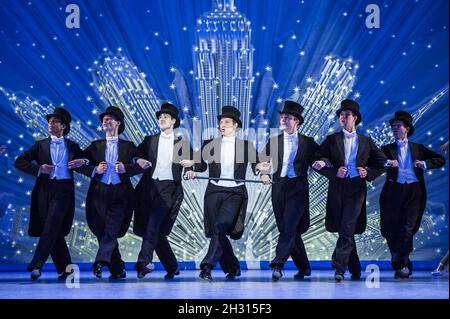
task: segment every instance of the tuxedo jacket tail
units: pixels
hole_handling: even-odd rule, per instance
[[[398,168],[388,168],[387,171],[386,180],[380,195],[380,223],[382,235],[387,238],[392,237],[392,232],[395,228],[394,221],[390,219],[394,215],[391,209],[392,200],[398,199],[398,194],[392,193],[397,180],[399,171]],[[445,163],[445,158],[442,156],[430,150],[421,144],[408,141],[408,148],[410,152],[413,164],[415,160],[425,161],[427,169],[441,168]],[[420,211],[420,215],[414,227],[413,233],[415,234],[419,229],[422,217],[425,210],[427,199],[427,194],[424,177],[424,170],[415,166],[414,171],[415,175],[418,180],[421,190]],[[398,160],[398,147],[396,142],[383,146],[382,150],[389,160]]]
[[[49,179],[49,174],[40,173],[38,177],[40,166],[44,164],[53,165],[50,150],[50,138],[46,138],[35,142],[33,146],[22,154],[16,159],[14,164],[16,168],[26,173],[37,177],[31,196],[30,219],[28,232],[31,237],[38,237],[42,234],[43,227],[40,216],[46,212],[39,212],[39,202],[37,194],[40,187],[45,187],[42,182],[46,179]],[[62,229],[64,236],[68,235],[71,229],[74,216],[75,206],[75,196],[73,190],[68,205],[69,207],[68,212],[64,219]],[[83,153],[78,144],[65,138],[65,142],[67,146],[68,156],[68,161],[83,158]],[[72,178],[72,190],[73,188],[73,171],[70,170],[70,174]],[[79,172],[81,168],[75,170]]]
[[[314,161],[315,152],[316,154],[318,146],[313,138],[300,134],[298,134],[298,149],[293,163],[295,174],[298,178],[300,178],[304,187],[301,187],[306,190],[306,198],[304,212],[296,231],[300,234],[305,233],[309,228],[310,224],[309,201],[309,195],[308,170]],[[267,161],[270,159],[272,162],[274,172],[272,178],[274,182],[272,186],[272,196],[276,197],[277,193],[284,190],[277,188],[277,181],[279,181],[283,165],[284,143],[284,134],[280,134],[280,135],[270,138],[264,149],[260,152],[258,161],[262,162]],[[274,151],[274,147],[278,147],[277,154],[271,154],[271,147]]]
[[[209,170],[209,177],[214,177],[219,178],[221,174],[221,166],[220,162],[221,158],[221,138],[218,138],[204,141],[201,150],[201,162],[194,165],[194,171],[203,172],[208,168]],[[253,171],[256,175],[255,169],[257,160],[257,153],[252,143],[247,141],[236,138],[235,145],[234,179],[245,179],[248,165],[251,164]],[[227,233],[232,239],[237,240],[241,238],[243,234],[245,225],[246,211],[248,203],[248,193],[245,184],[241,191],[241,195],[243,199],[238,215],[231,229],[229,229]],[[215,220],[214,213],[207,210],[205,204],[204,215],[205,236],[210,238]]]
[[[102,200],[93,197],[93,190],[95,186],[101,182],[102,174],[95,174],[92,178],[93,171],[100,162],[105,161],[106,143],[106,139],[103,139],[92,142],[84,152],[84,158],[89,159],[89,165],[83,165],[81,172],[88,177],[92,177],[87,195],[86,202],[86,216],[88,225],[91,230],[97,237],[101,235],[104,227],[102,219],[100,216],[96,216],[95,210],[92,208],[95,200]],[[127,186],[128,192],[123,195],[131,197],[129,202],[134,203],[135,201],[135,196],[133,187],[130,178],[135,175],[140,174],[143,170],[133,160],[140,157],[140,153],[133,143],[125,140],[119,139],[118,144],[118,161],[123,163],[125,167],[125,173],[119,175],[121,182]],[[131,221],[134,208],[134,205],[130,205],[124,213],[126,215],[118,237],[123,237],[127,232]]]
[[[328,232],[338,232],[340,225],[336,224],[337,216],[341,216],[341,197],[337,196],[341,187],[340,182],[343,180],[336,176],[339,167],[345,166],[344,135],[342,131],[328,136],[320,146],[316,156],[316,160],[323,160],[328,163],[327,167],[322,168],[318,173],[328,178],[329,184],[327,196],[325,225]],[[366,181],[372,181],[384,172],[384,166],[387,159],[383,152],[376,146],[372,139],[361,134],[358,134],[358,148],[356,160],[356,166],[365,168],[367,172]],[[363,188],[363,205],[357,221],[355,232],[357,234],[362,234],[365,230],[367,222],[366,211],[366,207],[367,187],[365,182]]]
[[[145,233],[151,211],[151,204],[149,201],[149,193],[156,188],[151,185],[155,182],[152,178],[156,166],[158,155],[158,147],[160,138],[160,134],[147,136],[138,147],[142,157],[152,163],[152,167],[145,171],[136,187],[136,203],[134,215],[133,232],[137,235],[142,237]],[[178,215],[184,196],[182,185],[182,176],[183,168],[178,162],[183,159],[193,160],[193,152],[188,142],[185,141],[180,138],[174,138],[174,148],[172,164],[172,173],[176,188],[174,196],[174,201],[171,207],[169,218],[171,222],[165,225],[165,228],[160,230],[162,235],[169,235]],[[186,168],[186,171],[192,170],[192,168]]]

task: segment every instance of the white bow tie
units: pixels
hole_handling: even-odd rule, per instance
[[[59,138],[55,136],[51,136],[51,142],[54,143],[59,144],[63,144],[64,142],[64,137],[61,137]]]
[[[351,138],[355,137],[357,133],[356,132],[350,133],[344,132],[345,139],[346,138]]]
[[[112,137],[106,137],[107,142],[110,143],[117,143],[118,141],[118,137],[116,136]]]

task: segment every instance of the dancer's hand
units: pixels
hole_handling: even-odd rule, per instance
[[[189,171],[187,171],[184,176],[185,176],[185,179],[190,180],[195,178],[195,172],[191,170]]]
[[[340,167],[337,172],[337,175],[335,175],[339,178],[345,178],[347,174],[348,171],[346,167]]]
[[[421,169],[425,169],[425,163],[424,161],[416,160],[414,162],[414,167],[421,168]]]
[[[266,174],[262,175],[261,176],[261,182],[266,185],[270,184],[271,182],[270,176]]]
[[[367,174],[367,170],[365,168],[361,167],[357,167],[357,168],[360,178],[364,178],[362,179],[366,178]]]
[[[136,161],[139,166],[143,169],[145,170],[146,169],[150,168],[152,166],[151,162],[144,159],[141,159],[141,158]]]
[[[104,161],[102,161],[96,168],[96,173],[99,174],[104,174],[107,169],[107,163]]]
[[[194,165],[194,161],[192,160],[182,160],[178,163],[184,168],[188,168],[193,166]]]
[[[326,165],[325,161],[319,160],[320,161],[315,161],[312,166],[312,168],[318,171],[319,171],[326,166]]]
[[[53,172],[54,168],[54,166],[52,165],[44,164],[40,166],[40,172],[44,174],[51,174]]]
[[[271,169],[272,165],[271,163],[267,162],[261,162],[256,165],[256,169],[262,172],[267,172]]]
[[[119,161],[115,163],[115,169],[118,174],[122,174],[126,172],[125,167],[123,163]]]
[[[85,160],[83,159],[77,159],[73,160],[69,162],[68,163],[68,168],[71,169],[75,169],[80,167],[84,165],[85,164]]]

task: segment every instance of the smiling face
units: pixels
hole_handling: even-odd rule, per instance
[[[102,125],[103,129],[108,135],[113,136],[117,135],[119,126],[121,125],[121,122],[113,116],[108,114],[102,117]]]
[[[161,113],[158,118],[158,121],[161,132],[162,131],[173,129],[176,122],[176,119],[174,118],[170,115],[166,113]]]
[[[219,125],[222,136],[230,136],[234,134],[235,134],[236,130],[237,130],[238,126],[237,122],[230,118],[226,117],[221,117]]]
[[[392,125],[391,127],[394,134],[394,136],[398,141],[398,139],[402,140],[406,139],[410,129],[403,121],[399,120],[395,120]]]
[[[48,128],[49,134],[58,137],[62,137],[63,135],[64,129],[66,128],[66,124],[62,124],[61,119],[57,116],[51,116],[48,121]]]
[[[339,113],[339,121],[342,128],[349,132],[350,132],[354,131],[357,118],[357,116],[350,110],[344,110]]]
[[[280,129],[285,131],[289,134],[293,134],[298,128],[300,122],[298,118],[292,115],[284,113],[283,112],[280,116]]]

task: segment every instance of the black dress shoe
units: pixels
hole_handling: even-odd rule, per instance
[[[237,271],[232,271],[230,272],[226,275],[226,279],[231,280],[235,279],[237,277],[241,276],[241,271],[239,268]]]
[[[169,280],[174,279],[174,277],[180,274],[180,271],[178,269],[174,272],[168,272],[164,277],[164,279]]]
[[[137,278],[142,279],[149,273],[151,273],[154,269],[154,264],[152,263],[150,263],[146,265],[139,265],[137,268]]]
[[[410,271],[408,267],[402,267],[404,268],[395,271],[394,278],[397,279],[408,279],[410,275]]]
[[[119,274],[112,274],[109,276],[109,280],[115,280],[126,279],[126,271],[124,270]]]
[[[336,270],[334,277],[335,281],[337,282],[341,282],[344,278],[344,273],[337,271]]]
[[[42,274],[41,270],[38,268],[34,268],[31,272],[30,276],[32,281],[36,281]]]
[[[203,266],[201,271],[199,275],[200,278],[204,280],[211,281],[212,281],[211,268],[207,266]]]
[[[304,271],[299,271],[294,275],[294,279],[299,280],[305,279],[303,278],[306,276],[311,276],[311,269],[309,268]]]
[[[281,268],[274,268],[272,275],[272,280],[275,282],[282,278],[283,274],[282,273]]]
[[[93,266],[93,272],[94,276],[100,279],[102,278],[102,270],[106,265],[105,263],[101,262],[95,262]]]

